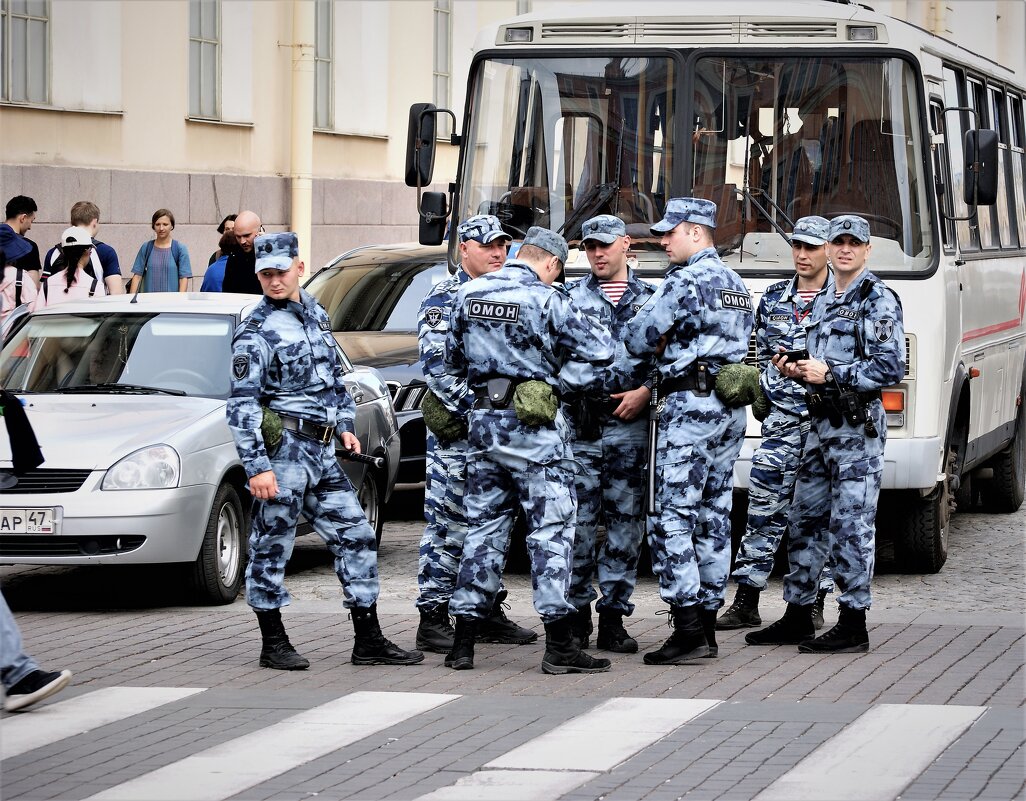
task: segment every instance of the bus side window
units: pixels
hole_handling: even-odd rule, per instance
[[[1026,176],[1026,125],[1022,96],[1008,95],[1009,158],[1010,162],[1011,185],[1014,196],[1015,219],[1019,246],[1026,246],[1026,200],[1023,181]]]

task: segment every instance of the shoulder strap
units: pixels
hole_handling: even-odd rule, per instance
[[[97,287],[98,281],[98,277],[93,277],[90,289],[88,293],[88,297],[93,297],[95,293]]]
[[[15,295],[15,308],[21,305],[21,301],[23,278],[23,268],[20,266],[16,266]]]
[[[145,243],[144,248],[143,271],[140,277],[140,286],[144,279],[148,268],[148,262],[154,248],[153,240],[150,240]]]
[[[42,279],[41,286],[43,292],[44,300],[44,304],[48,302],[48,280],[50,276],[47,276]]]

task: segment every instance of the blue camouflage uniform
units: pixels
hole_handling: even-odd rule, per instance
[[[749,501],[747,527],[736,558],[733,576],[738,582],[765,590],[774,562],[774,558],[787,527],[787,517],[804,443],[811,426],[805,400],[805,386],[783,376],[770,361],[780,349],[797,350],[806,348],[806,327],[812,323],[813,303],[834,293],[833,277],[828,271],[825,285],[807,305],[797,293],[797,277],[770,285],[763,294],[756,315],[756,343],[763,392],[769,402],[770,412],[762,423],[762,442],[753,456],[749,484]],[[834,585],[828,566],[820,581],[820,590],[830,590]]]
[[[342,369],[326,312],[311,295],[300,289],[300,301],[274,301],[265,296],[236,332],[233,348],[231,393],[227,405],[227,420],[248,477],[273,469],[280,490],[274,500],[254,501],[246,584],[246,601],[257,610],[277,609],[289,603],[289,595],[283,585],[285,566],[292,553],[298,516],[302,513],[334,554],[336,572],[343,586],[345,608],[372,606],[378,595],[376,534],[367,522],[352,485],[338,463],[333,446],[289,430],[283,431],[281,445],[273,456],[267,452],[261,431],[262,403],[277,413],[350,432],[354,430],[355,406],[344,385]]]
[[[427,431],[425,491],[425,530],[420,543],[418,579],[419,591],[417,608],[431,609],[448,602],[455,584],[467,529],[464,501],[467,439],[440,442],[432,432]],[[445,373],[444,354],[451,310],[459,288],[471,278],[462,268],[456,274],[436,284],[422,302],[418,318],[418,336],[420,359],[428,388],[439,398],[449,411],[464,419],[468,417],[473,406],[473,397],[464,378]]]
[[[817,580],[830,552],[833,557],[839,603],[853,609],[868,609],[871,604],[870,586],[875,562],[875,517],[884,464],[886,421],[879,390],[901,381],[905,371],[905,342],[901,304],[896,294],[865,268],[840,297],[826,295],[816,305],[807,334],[807,346],[812,357],[827,364],[836,383],[808,387],[830,400],[839,391],[866,393],[863,406],[878,436],[870,436],[864,423],[853,424],[835,413],[834,418],[812,414],[812,423],[798,473],[789,520],[790,533],[789,550],[790,571],[784,580],[784,599],[801,607],[816,602]],[[856,232],[865,241],[869,240],[868,224],[860,218],[845,215],[831,221],[830,240],[841,234]],[[847,231],[840,228],[846,220],[852,224]]]
[[[603,394],[590,403],[598,422],[595,439],[584,435],[574,418],[574,406],[564,407],[575,431],[573,453],[580,466],[575,483],[578,504],[572,580],[568,599],[575,608],[583,608],[599,597],[591,583],[597,573],[601,597],[596,607],[600,611],[609,610],[630,616],[635,606],[629,601],[635,588],[639,549],[645,530],[645,467],[647,459],[647,420],[644,414],[631,421],[624,421],[610,414],[620,403]],[[627,289],[615,306],[603,291],[599,281],[591,274],[567,285],[567,291],[578,308],[595,319],[610,333],[615,344],[615,360],[611,368],[609,392],[616,393],[638,388],[649,379],[650,361],[631,356],[622,345],[623,333],[627,323],[656,290],[629,271]],[[599,522],[605,523],[606,538],[602,547],[595,551]]]
[[[545,623],[554,622],[575,611],[566,599],[570,578],[576,506],[573,482],[574,467],[569,426],[559,410],[551,424],[536,426],[520,422],[513,407],[492,409],[484,390],[488,379],[506,377],[518,382],[535,379],[557,387],[562,366],[571,359],[580,364],[574,381],[582,391],[605,384],[605,367],[614,359],[610,334],[577,309],[562,289],[545,284],[527,263],[512,258],[499,270],[469,281],[460,288],[450,321],[445,357],[446,371],[464,380],[479,395],[469,419],[465,504],[469,528],[450,609],[452,615],[481,619],[489,615],[497,593],[515,514],[514,503],[519,502],[526,516],[535,608]],[[525,247],[537,229],[531,228]],[[565,242],[560,259],[566,262]]]
[[[687,389],[668,394],[661,392],[656,461],[657,475],[657,510],[650,535],[654,573],[659,577],[661,598],[674,607],[698,606],[713,611],[722,606],[730,560],[730,518],[734,466],[747,428],[744,408],[727,408],[714,393]],[[721,262],[714,248],[708,247],[693,255],[685,264],[669,264],[664,281],[625,329],[626,350],[640,357],[656,352],[664,333],[667,341],[657,366],[664,389],[669,380],[692,377],[699,362],[706,363],[713,374],[723,365],[744,361],[753,325],[752,299],[740,277]],[[668,202],[665,221],[651,229],[655,232],[669,230],[686,219],[715,227],[715,203],[690,199],[675,199]]]

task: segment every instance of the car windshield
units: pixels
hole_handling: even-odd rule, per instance
[[[444,262],[416,260],[412,261],[366,264],[355,262],[340,262],[319,272],[304,288],[320,302],[329,315],[333,331],[348,332],[371,331],[396,332],[415,332],[421,302],[433,286],[450,275]]]
[[[232,316],[164,313],[93,313],[32,316],[13,336],[0,351],[0,385],[15,393],[63,393],[79,392],[179,394],[224,399],[229,395],[231,336],[236,322]]]

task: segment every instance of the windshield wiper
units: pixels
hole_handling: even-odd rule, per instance
[[[101,392],[112,392],[166,394],[176,396],[186,396],[186,392],[182,390],[171,389],[141,385],[106,382],[105,383],[77,385],[73,386],[59,387],[52,390],[56,393],[83,393],[100,391]]]

